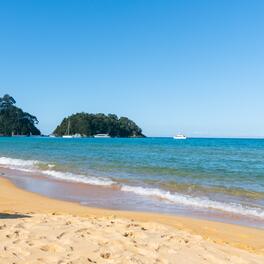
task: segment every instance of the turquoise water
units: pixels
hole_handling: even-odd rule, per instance
[[[32,173],[41,173],[46,177],[69,181],[108,187],[116,186],[119,191],[147,199],[158,201],[159,205],[163,203],[169,213],[174,207],[183,207],[191,210],[206,211],[230,214],[264,220],[264,140],[258,139],[198,139],[176,140],[169,138],[121,139],[91,139],[33,138],[0,138],[0,166]]]

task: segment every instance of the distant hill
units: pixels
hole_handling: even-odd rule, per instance
[[[40,135],[41,133],[38,128],[34,125],[39,123],[36,117],[28,113],[23,111],[22,109],[15,106],[16,102],[14,98],[7,94],[2,97],[0,97],[0,135],[2,136],[21,135]]]
[[[106,115],[101,113],[97,114],[83,113],[77,113],[65,118],[64,118],[60,125],[56,128],[53,134],[57,136],[62,136],[66,134],[69,127],[69,131],[68,133],[72,135],[76,134],[80,134],[88,137],[98,134],[108,134],[112,137],[146,137],[142,134],[142,130],[136,124],[136,123],[126,117],[122,117],[118,118],[115,114],[110,114]]]

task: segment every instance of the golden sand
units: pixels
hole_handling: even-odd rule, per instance
[[[3,177],[0,181],[0,263],[143,263],[264,263],[264,231],[262,230],[234,225],[182,217],[157,214],[108,210],[86,207],[73,203],[55,200],[19,189]]]

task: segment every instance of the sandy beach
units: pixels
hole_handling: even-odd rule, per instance
[[[237,0],[233,1],[188,1],[134,0],[26,1],[0,1],[0,70],[0,264],[241,264],[264,264],[264,88],[263,60],[264,50],[264,1]]]
[[[263,230],[215,222],[182,217],[145,213],[107,210],[87,207],[73,203],[51,199],[19,189],[7,179],[0,178],[0,263],[264,263],[264,234]]]

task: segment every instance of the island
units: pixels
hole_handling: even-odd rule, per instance
[[[16,102],[14,98],[7,94],[0,98],[0,136],[21,136],[40,135],[41,133],[39,129],[34,125],[38,124],[38,120],[35,116],[23,111],[20,107],[15,106]]]
[[[92,137],[98,135],[108,135],[111,137],[122,137],[120,138],[129,137],[144,137],[146,136],[142,133],[142,129],[133,121],[126,117],[122,117],[118,118],[118,116],[114,114],[110,114],[106,115],[101,113],[94,114],[81,112],[83,113],[77,113],[63,119],[60,125],[59,124],[52,134],[56,136],[79,135],[85,137]]]

